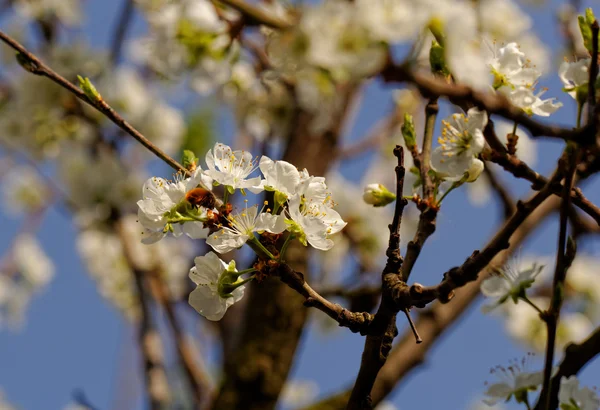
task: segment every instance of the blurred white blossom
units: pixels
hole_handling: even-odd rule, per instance
[[[45,204],[52,200],[52,196],[51,191],[35,169],[29,166],[22,165],[11,168],[2,181],[3,185],[3,197],[5,205],[8,211],[13,214],[32,213],[38,211],[43,208]]]
[[[81,21],[82,17],[81,13],[79,0],[16,0],[14,4],[15,10],[20,14],[30,19],[44,19],[56,17],[62,23],[69,26],[78,25]]]
[[[281,404],[290,408],[299,408],[307,406],[315,400],[319,392],[319,386],[315,381],[311,380],[292,379],[287,381],[283,388],[281,395]]]
[[[579,388],[579,381],[575,375],[573,375],[567,378],[563,376],[561,379],[560,387],[558,396],[560,408],[562,409],[575,410],[598,410],[600,407],[600,400],[597,395],[596,392],[586,387]]]

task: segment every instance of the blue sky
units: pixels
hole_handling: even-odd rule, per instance
[[[99,296],[75,249],[75,228],[70,220],[54,210],[47,214],[38,235],[43,247],[57,264],[57,273],[53,281],[43,293],[34,298],[29,310],[25,327],[18,332],[0,331],[0,387],[11,402],[23,409],[37,410],[60,409],[68,403],[74,390],[82,389],[93,404],[103,410],[140,407],[121,402],[117,395],[119,384],[139,388],[135,333],[117,311]],[[489,369],[527,352],[504,334],[502,321],[484,315],[474,306],[428,356],[425,365],[411,375],[390,398],[399,409],[462,409],[484,390],[483,381],[490,380]],[[496,204],[480,208],[472,207],[463,194],[448,197],[439,218],[437,231],[423,251],[415,269],[414,280],[426,284],[436,283],[444,271],[459,264],[492,235],[500,220],[501,210]],[[315,380],[320,386],[321,395],[326,395],[352,383],[358,369],[364,339],[343,329],[326,335],[313,326],[307,332],[294,366],[292,378]],[[84,2],[87,16],[82,33],[94,47],[106,47],[120,2],[115,0],[90,0]],[[389,87],[375,84],[368,89],[356,122],[347,136],[349,141],[361,137],[389,108]],[[535,30],[546,44],[562,44],[553,16],[560,2],[549,2],[545,7],[529,8],[535,21]],[[533,234],[522,253],[554,254],[557,222],[554,218]],[[574,124],[575,108],[568,96],[560,94],[560,84],[555,72],[544,77],[541,84],[550,88],[548,96],[557,96],[565,105],[551,120],[559,123]],[[539,145],[537,170],[547,173],[553,168],[562,146],[555,142],[543,142]],[[8,248],[21,223],[0,213],[0,254]],[[600,368],[593,364],[583,374],[583,381],[591,384],[600,379]],[[217,127],[225,142],[230,139],[231,131],[227,115],[223,115]],[[598,184],[593,181],[583,189],[590,199],[600,203]],[[372,156],[364,154],[351,165],[354,170],[366,167]],[[595,240],[581,246],[588,253],[597,253],[599,242]],[[510,183],[514,193],[527,193],[527,183]],[[348,167],[342,167],[347,177],[356,179],[360,176]],[[137,17],[132,32],[141,32],[144,26]],[[405,321],[401,318],[397,324],[403,329]],[[0,25],[6,27],[6,18]]]

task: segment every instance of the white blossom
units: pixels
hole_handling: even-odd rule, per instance
[[[483,163],[474,157],[480,153],[484,146],[483,128],[487,125],[487,114],[472,107],[465,115],[461,113],[452,115],[442,122],[443,126],[442,136],[438,138],[439,146],[432,152],[431,163],[432,168],[448,180],[457,180],[462,178],[465,173],[469,172],[468,181],[475,180],[483,168]]]
[[[210,190],[212,187],[210,181],[202,171],[199,166],[191,177],[183,179],[178,176],[175,181],[170,182],[158,177],[152,177],[145,182],[142,191],[142,199],[137,202],[138,208],[138,220],[145,230],[145,236],[142,242],[148,244],[156,242],[161,239],[170,231],[176,236],[185,233],[193,239],[206,238],[208,230],[203,228],[203,223],[208,217],[206,208],[200,208],[200,213],[190,220],[180,213],[177,208],[181,206],[188,208],[184,203],[188,192],[198,187]]]
[[[55,267],[52,261],[46,254],[35,237],[28,234],[22,234],[15,239],[14,248],[14,256],[15,263],[18,268],[20,273],[35,290],[46,286],[55,274]]]
[[[559,68],[559,76],[564,86],[564,90],[568,92],[569,95],[575,99],[578,99],[577,92],[589,83],[589,73],[590,59],[580,59],[580,60],[573,62],[564,61]],[[587,89],[585,92],[587,96]]]
[[[521,10],[517,4],[511,0],[483,0],[478,3],[482,29],[495,38],[506,39],[515,39],[531,28],[532,21],[528,14]]]
[[[398,406],[397,408],[392,402],[387,400],[383,400],[373,409],[376,410],[398,410]]]
[[[502,304],[510,298],[516,303],[520,297],[525,297],[526,289],[532,286],[536,278],[544,268],[544,265],[534,264],[524,269],[520,269],[509,262],[507,265],[497,270],[497,273],[485,279],[481,285],[481,291],[487,297],[495,299],[495,302],[487,307],[488,310]]]
[[[66,25],[71,26],[77,25],[81,20],[80,0],[17,0],[14,5],[16,12],[30,19],[42,19],[50,17],[56,17],[63,23]]]
[[[343,1],[333,0],[324,2],[318,6],[309,8],[305,11],[299,24],[299,28],[308,43],[305,54],[306,61],[311,64],[331,71],[334,77],[343,80],[353,77],[368,75],[374,72],[385,63],[385,48],[373,40],[368,29],[363,24],[363,16],[357,12],[355,5]]]
[[[218,321],[223,317],[229,307],[240,300],[244,294],[244,285],[240,285],[229,293],[225,294],[219,289],[219,285],[223,283],[224,279],[237,272],[234,260],[227,264],[220,259],[215,253],[210,252],[203,256],[196,257],[194,261],[195,265],[189,272],[190,279],[197,285],[196,289],[192,291],[189,297],[189,304],[199,313],[212,321]],[[237,280],[226,284],[236,286],[241,280],[238,276]]]
[[[319,392],[319,386],[314,380],[302,380],[294,379],[288,381],[284,386],[281,395],[281,401],[284,406],[292,408],[300,408],[309,405],[317,396]]]
[[[254,238],[254,231],[259,233],[266,232],[277,234],[283,232],[286,228],[285,220],[283,216],[279,215],[274,215],[268,212],[259,211],[257,206],[251,206],[236,214],[228,216],[229,226],[223,228],[217,232],[210,235],[207,240],[207,244],[211,246],[216,251],[223,254],[243,246],[249,239]]]
[[[205,159],[208,169],[205,173],[209,176],[216,182],[232,189],[245,189],[258,186],[260,183],[260,177],[249,178],[249,175],[253,173],[257,168],[251,153],[240,150],[232,151],[230,147],[221,143],[216,143],[213,149],[207,152]]]
[[[377,40],[393,43],[412,40],[426,24],[427,12],[426,8],[419,4],[418,0],[359,0],[356,2],[357,12],[361,17],[362,23],[369,31],[372,37]]]
[[[512,104],[522,109],[527,115],[537,115],[545,117],[549,116],[561,107],[562,107],[562,103],[556,102],[554,98],[542,100],[540,96],[547,90],[543,90],[536,94],[534,92],[531,88],[521,86],[507,93],[507,95]]]
[[[488,398],[482,400],[489,405],[493,405],[501,401],[508,401],[513,396],[518,403],[526,402],[529,391],[536,391],[543,381],[543,372],[532,372],[526,371],[527,363],[527,357],[522,360],[512,362],[507,368],[500,366],[492,369],[492,373],[497,375],[500,380],[498,383],[490,384],[485,394]]]
[[[273,192],[282,199],[286,200],[295,193],[300,181],[300,174],[298,170],[294,165],[282,160],[278,161],[274,161],[266,156],[262,156],[259,167],[265,179],[261,180],[258,186],[250,188],[252,192],[257,193],[265,190]]]
[[[508,87],[512,89],[516,87],[526,87],[530,88],[535,84],[541,73],[536,69],[527,65],[525,55],[520,49],[518,44],[514,42],[509,43],[502,47],[498,48],[495,42],[488,46],[492,54],[488,64],[489,64],[493,78],[493,86],[496,90],[501,87]]]
[[[316,249],[323,250],[328,250],[332,248],[335,243],[328,237],[344,229],[347,223],[343,221],[339,213],[332,208],[328,198],[322,199],[318,196],[313,197],[297,194],[290,198],[288,211],[290,219],[288,221],[290,231],[306,246],[307,242]]]
[[[37,171],[32,167],[21,165],[10,169],[9,173],[4,177],[3,184],[3,197],[6,208],[13,214],[28,213],[39,211],[47,202],[52,200],[52,193]]]
[[[596,410],[600,409],[600,400],[597,395],[596,392],[586,387],[580,388],[579,385],[579,381],[575,375],[568,377],[569,378],[562,376],[560,386],[558,397],[560,406],[561,409],[570,410]]]
[[[597,280],[598,274],[596,267],[598,263],[597,258],[584,254],[580,255],[578,254],[569,269],[569,273],[566,278],[567,294],[569,293],[569,290],[573,291],[578,301],[581,305],[583,311],[592,321],[596,322],[600,317],[600,285]]]

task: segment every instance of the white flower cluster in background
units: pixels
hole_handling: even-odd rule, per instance
[[[140,243],[142,236],[135,215],[128,215],[121,218],[121,236],[103,227],[92,227],[80,231],[77,242],[77,248],[90,274],[97,284],[100,294],[118,308],[129,319],[137,318],[139,313],[138,296],[134,281],[133,269],[137,269],[158,274],[167,286],[173,300],[181,300],[188,290],[186,286],[187,282],[186,278],[191,262],[193,251],[191,244],[185,241],[176,241],[170,238],[149,246]],[[124,254],[124,245],[130,250],[130,255]]]
[[[124,212],[132,210],[132,205],[135,201],[139,185],[143,180],[143,174],[138,170],[133,170],[120,159],[117,153],[105,146],[95,150],[85,146],[71,145],[59,155],[58,174],[66,189],[68,199],[76,205],[77,217],[80,225],[85,226],[108,219],[113,208]]]
[[[546,117],[553,113],[562,106],[562,103],[558,103],[551,99],[542,100],[540,96],[546,91],[544,90],[534,95],[536,85],[542,74],[540,71],[531,65],[524,52],[521,51],[519,45],[513,42],[499,48],[495,43],[489,46],[492,55],[488,62],[493,79],[492,87],[505,95],[516,106],[522,109],[528,115],[537,115]]]
[[[181,111],[162,101],[156,93],[152,92],[146,80],[142,78],[138,71],[126,66],[122,66],[104,75],[102,79],[98,84],[104,99],[118,112],[123,116],[146,137],[161,149],[168,153],[174,153],[180,148],[186,128],[185,120]],[[139,150],[147,155],[147,150]]]
[[[187,70],[191,73],[191,86],[201,93],[206,93],[227,82],[231,75],[231,65],[239,53],[238,47],[229,36],[227,22],[219,18],[214,4],[205,0],[182,0],[171,2],[140,2],[145,13],[151,30],[147,37],[137,40],[133,45],[132,52],[135,59],[146,64],[162,75],[171,76]]]
[[[204,239],[216,252],[224,254],[248,244],[254,251],[273,260],[274,255],[262,245],[256,236],[265,233],[276,235],[288,231],[286,242],[297,238],[301,243],[325,251],[331,249],[335,243],[330,237],[342,230],[346,224],[336,210],[324,177],[311,176],[306,169],[301,171],[286,161],[274,161],[263,155],[259,162],[247,151],[233,150],[227,145],[218,142],[205,156],[207,169],[203,170],[198,164],[190,177],[169,181],[156,177],[150,178],[143,186],[142,199],[138,201],[138,219],[144,230],[144,243],[156,243],[169,233],[178,236],[184,233],[195,239]],[[190,275],[199,288],[190,295],[190,303],[202,314],[211,320],[219,320],[233,301],[237,301],[242,295],[243,285],[248,279],[243,280],[233,264],[226,265],[213,253],[196,259],[196,265],[206,266],[206,270],[192,269]],[[248,191],[257,194],[266,191],[272,194],[272,208],[249,206],[245,199],[243,208],[231,212],[227,207],[228,198],[238,190],[245,196]],[[224,192],[224,205],[220,206],[211,189],[222,184]],[[264,178],[253,176],[259,168]]]
[[[549,308],[551,289],[551,270],[543,266],[546,260],[551,267],[551,257],[534,257],[530,256],[518,262],[512,261],[506,266],[500,269],[500,274],[484,280],[481,286],[483,295],[495,299],[494,303],[484,307],[484,311],[489,311],[497,306],[502,305],[496,312],[502,316],[508,334],[519,342],[538,352],[543,352],[546,347],[546,325],[540,317],[540,312]],[[565,299],[557,332],[557,351],[562,351],[567,344],[573,342],[580,342],[587,338],[600,318],[600,286],[595,286],[598,277],[595,267],[598,263],[596,258],[584,254],[577,256],[567,274],[564,295]]]
[[[74,26],[80,24],[82,18],[79,0],[15,0],[14,5],[16,12],[29,19],[51,19],[56,18],[62,23],[68,26]]]
[[[77,102],[70,93],[47,79],[24,72],[21,67],[6,65],[13,70],[7,70],[7,75],[11,85],[11,97],[4,104],[0,105],[0,142],[11,149],[23,150],[37,159],[56,158],[63,149],[65,143],[74,142],[80,144],[89,144],[94,138],[94,126],[76,111]],[[94,51],[80,43],[67,46],[57,45],[46,50],[45,61],[67,79],[74,79],[77,73],[83,72],[92,77],[100,74],[106,61],[103,53]],[[22,115],[25,111],[29,115]]]
[[[54,275],[55,269],[54,264],[44,252],[35,238],[28,234],[22,234],[15,240],[12,250],[5,257],[0,268],[0,327],[7,326],[17,328],[23,324],[26,311],[34,295],[46,287]]]
[[[13,215],[28,213],[33,213],[42,209],[51,199],[52,194],[46,183],[42,179],[38,172],[33,167],[22,165],[11,168],[7,175],[3,177],[2,182],[3,198],[6,209]]]

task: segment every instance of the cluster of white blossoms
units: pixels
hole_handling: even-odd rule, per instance
[[[17,13],[29,19],[36,19],[47,20],[57,19],[63,24],[70,26],[74,26],[79,24],[81,20],[80,0],[15,0],[14,7]]]
[[[79,233],[77,240],[77,248],[90,275],[96,282],[100,294],[124,314],[129,319],[135,319],[139,317],[139,298],[134,281],[133,269],[156,273],[165,284],[173,300],[180,300],[187,291],[185,277],[191,263],[189,259],[193,257],[193,250],[191,244],[185,241],[177,241],[172,238],[168,238],[158,243],[148,246],[141,244],[142,236],[135,215],[131,214],[120,218],[120,236],[103,226],[97,226],[86,228]],[[130,250],[126,256],[124,251],[125,247]]]
[[[544,268],[543,262],[550,262],[551,257],[528,257],[518,262],[512,261],[498,270],[495,274],[484,280],[481,286],[482,293],[487,297],[492,299],[492,303],[484,306],[483,312],[495,311],[503,317],[507,333],[517,341],[538,352],[543,352],[546,347],[546,326],[540,316],[540,312],[546,309],[550,304],[549,294],[551,285],[550,270]],[[568,343],[582,341],[589,336],[600,317],[600,287],[596,285],[596,273],[594,268],[598,263],[597,259],[586,255],[578,255],[570,267],[565,283],[564,302],[556,338],[557,351],[561,352]],[[515,303],[505,303],[510,300]]]
[[[544,90],[536,94],[535,87],[542,74],[539,70],[533,67],[517,43],[512,42],[498,49],[495,43],[490,46],[491,56],[488,62],[493,79],[492,82],[492,87],[499,92],[504,93],[514,105],[522,109],[526,114],[531,115],[548,116],[556,111],[563,104],[550,99],[541,100],[540,96],[546,91]]]
[[[512,360],[508,367],[498,366],[490,371],[501,381],[489,385],[485,393],[487,397],[482,401],[491,407],[500,402],[513,399],[518,403],[525,404],[529,410],[534,402],[529,394],[536,391],[541,387],[543,380],[543,371],[532,372],[528,370],[532,354],[530,353],[521,360]],[[565,410],[600,410],[600,400],[595,391],[585,387],[580,388],[578,379],[574,376],[566,377],[562,376],[558,396],[559,408]],[[552,373],[556,373],[556,367]]]
[[[529,394],[540,389],[543,382],[543,371],[532,372],[528,370],[529,363],[532,356],[530,352],[524,359],[511,361],[508,367],[498,366],[490,370],[500,381],[488,386],[483,402],[489,406],[494,406],[500,402],[507,402],[513,399],[518,403],[523,403],[529,410],[535,402]],[[594,390],[586,387],[579,387],[579,381],[576,376],[566,377],[562,376],[558,394],[559,408],[565,410],[600,410],[600,400]],[[555,375],[557,367],[552,371]]]
[[[185,119],[181,111],[163,101],[148,85],[137,70],[123,66],[106,73],[98,83],[98,89],[102,91],[103,98],[130,123],[157,146],[168,153],[174,153],[180,148],[186,128]],[[147,156],[147,150],[139,150]],[[98,119],[105,120],[101,115]],[[99,115],[95,111],[93,115]]]
[[[133,55],[137,60],[145,63],[161,75],[170,76],[187,71],[191,72],[191,84],[198,92],[205,93],[227,82],[231,75],[231,66],[234,60],[238,58],[239,46],[229,37],[227,22],[220,18],[214,5],[208,0],[182,0],[171,2],[158,2],[142,0],[137,2],[145,12],[150,28],[150,35],[135,42],[132,49]]]
[[[275,161],[263,155],[258,162],[248,151],[235,150],[218,142],[205,156],[206,170],[197,165],[189,177],[184,178],[177,176],[173,182],[157,177],[149,178],[142,188],[142,199],[138,201],[138,219],[144,230],[142,243],[156,243],[169,233],[178,236],[184,233],[192,239],[204,239],[216,252],[224,254],[248,244],[255,252],[272,259],[281,259],[290,240],[297,239],[302,243],[324,251],[333,248],[334,242],[330,237],[343,229],[346,224],[334,208],[334,204],[323,177],[311,176],[306,169],[300,171],[293,165],[284,161]],[[231,304],[242,297],[244,284],[250,279],[240,279],[241,274],[253,272],[254,269],[238,272],[233,262],[226,265],[213,253],[196,258],[196,267],[190,271],[190,276],[199,287],[190,296],[190,303],[202,314],[211,320],[219,320]],[[272,194],[272,208],[249,206],[246,198],[243,208],[232,212],[228,206],[228,198],[239,190],[244,196],[249,191],[256,194],[266,191]],[[255,234],[281,234],[288,230],[287,238],[277,258],[259,241]],[[223,201],[217,199],[212,192],[212,187],[222,185],[224,194]],[[263,177],[253,175],[259,168]]]
[[[16,215],[26,213],[34,213],[43,209],[46,204],[51,198],[51,194],[50,190],[46,185],[37,171],[32,167],[24,165],[12,167],[2,180],[3,199],[6,209],[12,214]]]
[[[23,323],[26,310],[34,295],[46,287],[54,275],[55,267],[33,236],[26,234],[22,234],[15,241],[11,252],[6,255],[0,267],[0,327],[7,325],[14,328],[18,327]]]

